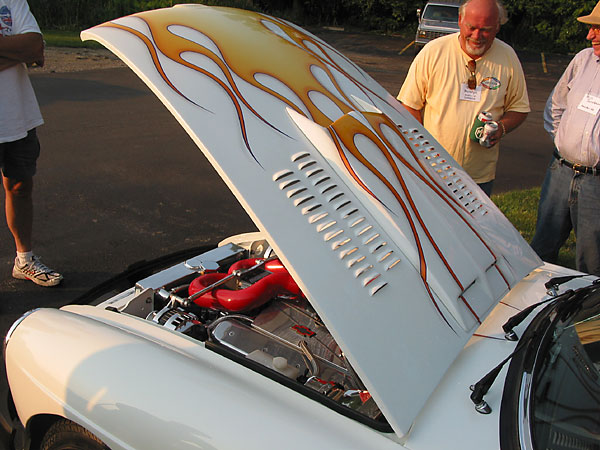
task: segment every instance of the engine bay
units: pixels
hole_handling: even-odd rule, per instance
[[[335,340],[310,303],[267,242],[257,232],[230,238],[214,249],[158,272],[137,282],[135,286],[102,302],[97,306],[137,316],[178,333],[184,334],[204,343],[206,347],[227,356],[327,405],[336,410],[382,431],[388,431],[389,426],[374,400],[353,369]]]

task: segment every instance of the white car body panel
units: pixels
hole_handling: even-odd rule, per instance
[[[452,361],[497,302],[540,262],[515,229],[432,137],[382,88],[363,71],[319,39],[286,22],[268,16],[225,8],[211,8],[200,5],[186,5],[136,14],[82,32],[83,39],[95,39],[111,49],[135,71],[172,112],[220,174],[271,245],[329,329],[399,437],[405,435]],[[383,360],[382,353],[395,355]]]
[[[498,429],[504,370],[486,397],[493,410],[492,415],[482,415],[476,412],[469,398],[469,386],[515,349],[516,343],[504,340],[501,325],[517,310],[544,296],[543,283],[554,276],[571,275],[574,271],[546,264],[526,278],[492,313],[459,355],[423,409],[403,443],[392,433],[381,433],[342,415],[280,384],[210,351],[194,339],[165,329],[145,320],[93,306],[66,306],[62,310],[40,309],[26,317],[12,334],[6,355],[9,381],[19,416],[24,423],[37,414],[55,414],[77,422],[100,438],[112,449],[173,448],[242,448],[253,449],[278,448],[294,449],[317,448],[346,449],[422,449],[455,448],[463,450],[479,450],[483,448],[499,448]],[[582,278],[570,282],[565,289],[589,284],[589,279]],[[527,326],[524,322],[516,331],[521,332]],[[34,357],[28,349],[36,349]]]
[[[11,327],[5,346],[7,376],[19,419],[25,427],[43,414],[70,419],[96,435],[112,449],[272,449],[442,449],[478,450],[499,448],[500,407],[506,368],[485,397],[493,412],[487,416],[476,412],[468,389],[514,350],[517,343],[505,340],[502,325],[517,312],[547,297],[544,283],[555,276],[584,275],[542,262],[485,194],[402,106],[367,74],[321,40],[288,22],[256,13],[197,5],[181,5],[118,19],[83,32],[82,38],[98,40],[122,58],[167,106],[217,170],[261,231],[228,238],[212,250],[153,274],[99,304],[35,310]],[[191,285],[205,274],[205,262],[218,266],[222,276],[239,262],[265,258],[277,256],[302,290],[273,294],[267,303],[253,304],[241,312],[193,303]],[[292,313],[306,316],[334,357],[311,367],[310,332]],[[275,358],[286,358],[268,345],[279,345],[306,358],[301,364],[286,359],[285,369],[299,369],[292,377],[275,368]],[[253,273],[228,290],[239,292],[271,275]],[[255,333],[269,342],[257,340],[246,348],[224,338],[228,331],[244,339]],[[589,284],[594,277],[580,277],[560,286],[561,292]],[[251,354],[262,350],[272,361],[258,362]],[[339,400],[347,395],[363,402],[352,406]],[[192,326],[184,330],[167,322],[172,318]],[[330,389],[327,394],[308,382],[315,379]],[[522,334],[533,314],[514,331]],[[282,329],[303,336],[293,341]],[[284,303],[289,309],[269,309]]]
[[[146,321],[89,306],[79,306],[62,310],[42,309],[25,319],[12,336],[6,366],[13,368],[8,375],[20,418],[26,423],[34,414],[55,414],[73,420],[91,431],[112,449],[229,448],[263,449],[268,448],[341,448],[361,450],[373,446],[383,449],[398,448],[398,444],[386,436],[339,414],[269,379],[206,349],[195,340],[165,330]],[[48,356],[49,360],[27,357],[29,345]],[[158,437],[152,430],[160,430]],[[295,434],[302,438],[294,441]]]

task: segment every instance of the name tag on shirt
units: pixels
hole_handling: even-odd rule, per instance
[[[578,109],[585,112],[589,114],[596,115],[600,110],[600,97],[589,94],[586,94],[578,106]]]
[[[467,83],[462,83],[460,93],[460,100],[470,101],[475,102],[479,102],[481,99],[481,95],[482,89],[481,84],[474,89],[469,89]]]

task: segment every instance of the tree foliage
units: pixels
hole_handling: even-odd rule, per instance
[[[126,15],[141,11],[173,6],[178,3],[200,3],[211,5],[231,6],[246,9],[255,9],[253,0],[206,0],[202,1],[196,0],[180,1],[170,0],[48,0],[28,0],[31,9],[42,29],[57,29],[80,30]]]
[[[401,33],[412,34],[416,28],[416,9],[424,7],[426,0],[216,0],[194,0],[198,3],[238,7],[260,11],[282,17],[304,25],[329,25],[349,27],[386,33]],[[585,35],[586,28],[575,19],[579,16],[589,14],[595,5],[597,0],[504,0],[510,20],[501,30],[500,37],[517,48],[528,48],[550,52],[574,52],[586,46]],[[43,29],[80,29],[138,11],[171,6],[175,3],[189,3],[193,0],[29,0],[30,6]]]
[[[590,14],[596,3],[596,0],[581,0],[576,2],[569,0],[511,0],[506,2],[506,7],[510,19],[501,32],[501,37],[514,46],[534,48],[546,51],[563,52],[571,52],[579,50],[587,45],[585,40],[586,32],[586,27],[575,19],[579,16]]]

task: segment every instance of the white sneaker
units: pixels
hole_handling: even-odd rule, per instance
[[[34,256],[31,261],[22,265],[19,262],[18,258],[15,258],[15,262],[12,273],[12,276],[17,279],[24,279],[29,280],[41,286],[49,287],[58,285],[62,281],[63,276],[49,268],[41,262],[38,256]]]

